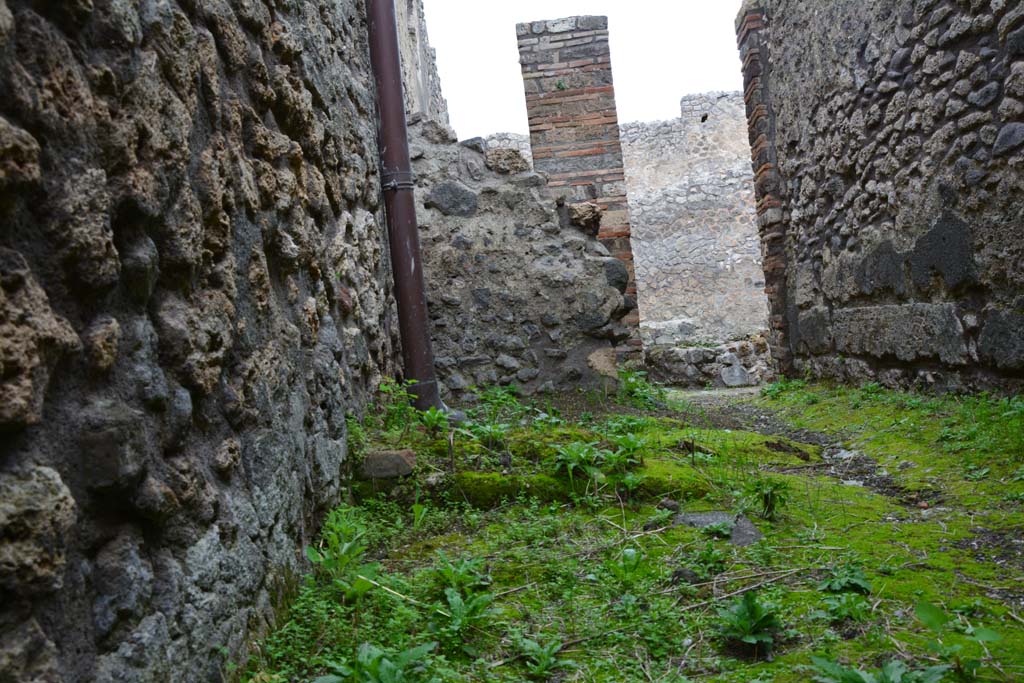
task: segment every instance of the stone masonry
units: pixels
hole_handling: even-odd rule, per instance
[[[632,309],[624,297],[630,276],[623,262],[613,257],[591,231],[573,223],[561,188],[550,188],[544,176],[531,170],[517,150],[488,148],[480,138],[456,144],[454,133],[436,121],[417,121],[412,127],[412,153],[429,309],[438,375],[447,394],[457,399],[470,386],[517,384],[525,393],[593,386],[604,381],[597,370],[614,365],[615,347],[631,337],[631,329],[621,321]]]
[[[673,344],[717,343],[759,334],[767,328],[767,305],[756,218],[743,97],[741,93],[710,93],[684,97],[681,102],[682,117],[674,120],[623,124],[621,134],[628,186],[642,334],[645,346]]]
[[[429,43],[423,0],[395,0],[406,109],[410,114],[417,114],[426,119],[437,121],[447,125],[449,121],[446,101],[443,95],[436,59],[436,52]]]
[[[607,17],[582,16],[517,24],[517,33],[529,121],[534,168],[548,175],[552,189],[565,188],[570,190],[570,201],[594,201],[602,211],[598,236],[612,254],[624,262],[631,273],[627,295],[635,300],[629,214],[612,74]],[[632,325],[638,324],[638,314],[634,311],[625,320]]]
[[[790,0],[751,0],[745,4],[737,23],[774,346],[787,370],[852,381],[876,379],[890,385],[919,384],[944,388],[1021,386],[1024,375],[1024,4],[1002,0],[983,2],[852,0],[822,4]]]
[[[396,329],[379,195],[374,99],[362,2],[67,1],[0,0],[0,485],[0,680],[34,682],[221,681],[226,656],[237,661],[269,622],[280,588],[307,568],[299,549],[316,533],[320,515],[341,500],[347,412],[359,412],[383,373],[395,373]]]

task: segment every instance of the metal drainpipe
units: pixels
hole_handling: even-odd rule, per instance
[[[445,410],[439,395],[428,323],[426,299],[414,198],[414,177],[411,168],[394,0],[367,0],[371,62],[377,87],[382,187],[389,234],[390,249],[406,378],[416,380],[410,391],[415,395],[415,406],[422,411],[432,407]]]

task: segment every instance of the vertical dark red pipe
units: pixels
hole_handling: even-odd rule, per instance
[[[417,381],[411,390],[416,397],[415,406],[422,410],[432,407],[444,409],[440,399],[429,332],[425,291],[414,199],[414,180],[411,168],[394,0],[367,0],[371,60],[377,88],[382,184],[388,228],[406,378]]]

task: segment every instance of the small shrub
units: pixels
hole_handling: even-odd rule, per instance
[[[731,606],[719,610],[719,629],[722,636],[726,641],[751,647],[755,658],[760,654],[770,652],[776,632],[782,628],[782,624],[774,609],[758,601],[754,592],[750,591],[735,600]]]

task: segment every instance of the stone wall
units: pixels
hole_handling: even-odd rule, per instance
[[[220,681],[224,648],[236,658],[270,618],[275,591],[304,567],[298,553],[320,513],[340,499],[340,472],[346,457],[345,413],[358,410],[382,373],[392,370],[396,340],[379,196],[373,96],[362,2],[68,1],[0,0],[0,430],[0,681]]]
[[[447,103],[443,95],[436,60],[436,52],[429,43],[423,0],[395,0],[406,109],[409,114],[417,114],[429,120],[437,121],[447,125],[449,121]]]
[[[412,151],[430,317],[438,375],[446,394],[458,397],[467,387],[515,383],[526,392],[594,386],[601,381],[600,371],[614,373],[615,347],[631,336],[621,319],[632,309],[624,295],[630,277],[624,263],[611,256],[595,235],[572,223],[570,206],[561,199],[565,188],[549,188],[543,176],[530,170],[518,150],[488,147],[480,138],[456,144],[453,132],[432,121],[419,121],[412,126]]]
[[[788,370],[855,381],[876,377],[888,384],[924,383],[943,387],[1021,385],[1024,363],[1024,4],[1002,0],[983,2],[852,0],[822,4],[787,0],[749,0],[737,23],[745,80],[748,120],[775,346]]]
[[[496,133],[489,135],[484,138],[484,142],[487,149],[497,150],[500,149],[513,149],[518,151],[526,160],[530,168],[533,168],[533,158],[530,140],[530,136],[521,134],[507,133]]]
[[[758,334],[767,328],[767,306],[756,219],[744,104],[741,93],[712,93],[683,97],[681,104],[682,117],[673,120],[622,125],[621,135],[628,187],[639,302],[641,333],[646,346],[683,343],[716,343]]]
[[[534,168],[548,175],[552,189],[566,188],[572,201],[593,201],[603,210],[598,236],[612,254],[624,262],[631,273],[627,294],[635,299],[629,215],[614,90],[606,17],[582,16],[517,24],[517,33],[529,121]],[[638,317],[635,311],[626,317],[629,324],[637,325]]]

